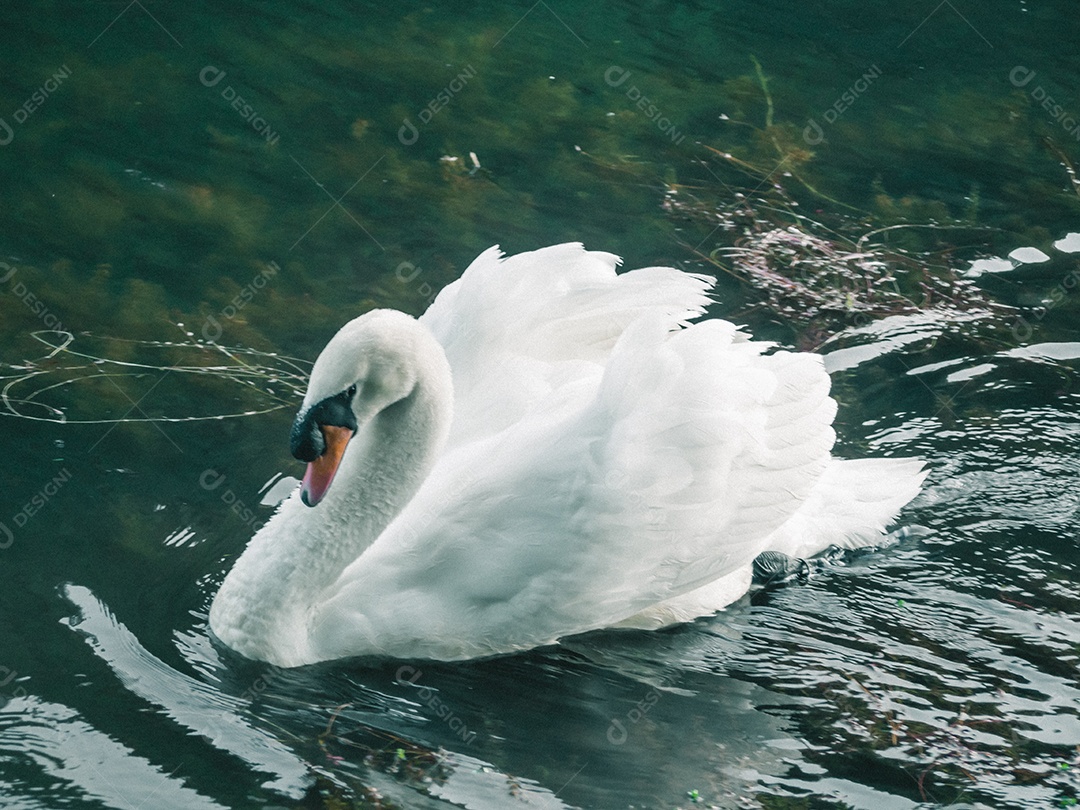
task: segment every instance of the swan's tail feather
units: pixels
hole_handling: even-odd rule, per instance
[[[803,558],[815,555],[831,545],[849,548],[873,545],[883,540],[886,529],[902,508],[918,494],[927,472],[921,460],[909,458],[887,459],[833,460],[809,499],[794,517],[769,538],[767,549]]]
[[[886,539],[885,529],[903,507],[917,495],[927,472],[919,459],[899,459],[833,460],[809,499],[791,519],[769,537],[767,550],[780,552],[793,558],[807,558],[832,547],[853,548],[876,544]],[[622,621],[614,626],[641,629],[655,629],[709,615],[725,607],[746,593],[751,584],[751,567],[747,565],[698,588],[650,607]]]
[[[829,381],[818,356],[785,352],[762,354],[765,344],[740,341],[736,326],[725,321],[707,320],[668,336],[657,321],[642,320],[627,330],[613,352],[595,401],[595,434],[604,437],[590,446],[605,481],[615,481],[625,503],[616,499],[603,533],[613,548],[606,555],[620,561],[620,573],[627,584],[610,590],[634,594],[626,607],[639,609],[642,597],[663,601],[706,585],[747,563],[762,549],[762,541],[796,515],[830,465],[835,403],[828,395]],[[657,525],[651,534],[634,525],[636,516],[656,516]]]

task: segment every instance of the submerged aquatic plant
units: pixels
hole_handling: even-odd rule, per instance
[[[737,105],[731,116],[721,115],[726,127],[724,136],[702,144],[692,181],[686,168],[666,170],[662,207],[680,228],[682,247],[719,272],[738,280],[747,292],[747,309],[737,315],[758,311],[786,326],[801,349],[813,349],[844,329],[893,315],[930,313],[948,321],[960,318],[971,329],[1001,329],[1017,310],[998,301],[964,273],[973,257],[995,253],[989,244],[1007,231],[986,225],[980,217],[981,189],[973,184],[961,210],[952,211],[940,200],[907,195],[897,198],[888,194],[880,177],[869,178],[862,200],[845,199],[813,171],[818,156],[798,126],[784,119],[761,63],[752,56],[753,72],[724,84],[728,102]],[[599,155],[582,153],[600,167],[642,178],[644,165],[630,161],[614,164]],[[755,124],[746,113],[756,106],[764,106],[764,119]],[[1069,170],[1067,157],[1057,155]]]
[[[856,740],[865,739],[888,760],[909,763],[902,768],[910,774],[922,802],[943,802],[943,792],[955,791],[949,803],[957,803],[972,794],[1006,795],[1012,785],[1040,785],[1047,797],[1054,795],[1061,797],[1061,807],[1076,801],[1073,795],[1078,787],[1074,772],[1080,763],[1080,748],[1070,751],[1061,747],[1036,744],[1022,738],[1008,720],[974,698],[961,708],[949,723],[927,722],[925,707],[922,713],[896,700],[876,694],[851,675],[848,681],[864,695],[864,701],[854,701],[850,693],[843,697],[837,692],[830,692],[846,715],[847,744],[862,747]]]
[[[935,310],[945,316],[961,313],[994,317],[1012,310],[992,299],[977,284],[961,276],[959,267],[951,261],[951,248],[919,251],[888,244],[888,237],[900,229],[938,231],[949,226],[910,223],[873,228],[871,222],[844,217],[832,227],[799,212],[797,201],[777,182],[760,192],[733,192],[731,201],[715,204],[671,189],[662,204],[668,212],[712,225],[714,231],[696,246],[685,244],[697,257],[751,287],[756,293],[754,306],[764,309],[799,333],[804,348],[812,348],[848,326],[858,326],[886,316]],[[715,238],[722,244],[706,250],[706,243]],[[729,154],[716,153],[729,162],[741,162]]]
[[[755,306],[764,309],[796,331],[803,348],[812,348],[848,326],[858,326],[886,316],[935,310],[944,316],[975,313],[989,318],[1012,310],[990,298],[980,287],[962,276],[952,257],[956,249],[938,238],[943,231],[967,233],[990,230],[975,224],[978,194],[974,189],[966,220],[953,220],[932,204],[913,206],[912,201],[893,202],[875,183],[876,199],[890,214],[884,222],[826,194],[808,180],[803,169],[815,157],[790,124],[775,123],[775,105],[761,64],[752,56],[756,77],[767,107],[763,129],[744,121],[734,122],[754,131],[749,148],[718,149],[703,143],[709,157],[698,162],[710,178],[694,186],[669,183],[662,209],[680,218],[712,227],[697,244],[684,243],[697,257],[754,289]],[[810,217],[784,184],[800,186],[810,197],[838,214],[819,209]],[[908,214],[932,214],[926,221],[912,221]]]
[[[301,740],[315,755],[315,760],[308,763],[316,782],[308,797],[316,806],[328,810],[398,810],[409,790],[421,795],[436,796],[458,769],[495,773],[494,767],[481,761],[417,739],[410,739],[370,724],[364,719],[366,713],[352,702],[325,708],[328,714],[326,726],[313,740]],[[492,780],[495,798],[508,806],[549,795],[540,791],[537,782],[503,772],[502,783]]]

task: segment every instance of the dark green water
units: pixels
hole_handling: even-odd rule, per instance
[[[1080,227],[1080,205],[1065,164],[1080,161],[1080,17],[1066,0],[994,4],[578,3],[431,5],[347,3],[6,3],[0,6],[0,333],[7,416],[0,423],[0,806],[17,808],[276,807],[687,807],[693,804],[766,808],[1061,807],[1080,795],[1080,627],[1077,260],[1050,245]],[[208,639],[204,614],[220,577],[271,507],[258,505],[264,483],[299,471],[285,443],[306,365],[339,325],[374,304],[417,312],[485,246],[515,251],[572,239],[623,255],[632,267],[666,262],[702,271],[689,245],[706,253],[721,242],[707,221],[675,218],[662,206],[669,193],[718,201],[762,183],[782,182],[823,218],[858,209],[868,228],[906,222],[966,225],[953,242],[961,258],[1034,245],[1054,261],[979,280],[991,296],[1021,309],[990,330],[930,316],[843,335],[829,345],[843,454],[922,455],[934,469],[925,492],[902,516],[921,530],[883,549],[847,557],[804,584],[759,594],[706,621],[663,633],[593,634],[556,649],[465,665],[360,660],[283,672],[241,660]],[[756,332],[794,342],[792,331],[745,305],[753,295],[725,276],[715,314],[747,320]],[[76,341],[56,356],[32,334],[47,327],[67,329]],[[207,337],[259,353],[225,355],[193,342]],[[761,170],[737,178],[709,147]]]

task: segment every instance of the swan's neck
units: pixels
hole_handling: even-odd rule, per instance
[[[413,497],[431,469],[445,438],[431,392],[418,385],[410,395],[381,411],[351,442],[334,483],[323,502],[314,508],[304,507],[300,518],[310,518],[300,533],[290,533],[289,544],[301,554],[289,578],[293,581],[294,598],[311,602],[337,580],[342,571],[370,546]]]
[[[379,412],[350,442],[331,489],[316,507],[306,507],[295,492],[252,540],[223,583],[211,609],[211,626],[223,641],[243,654],[289,667],[307,662],[308,624],[323,595],[345,569],[367,549],[414,496],[433,465],[446,440],[452,413],[452,394],[449,369],[441,354],[421,370],[412,393]]]

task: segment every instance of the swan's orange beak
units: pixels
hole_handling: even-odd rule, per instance
[[[348,443],[355,432],[347,427],[320,425],[319,429],[323,436],[325,444],[325,452],[308,464],[302,484],[301,499],[308,507],[313,507],[323,499],[333,480]]]

